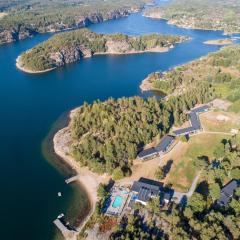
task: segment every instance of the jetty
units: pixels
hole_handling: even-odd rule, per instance
[[[77,176],[74,176],[65,180],[66,184],[69,184],[73,182],[78,180],[79,179],[79,175],[75,175]]]
[[[64,237],[65,240],[77,240],[78,231],[77,233],[77,231],[70,228],[61,221],[62,220],[58,218],[53,221],[53,222],[60,231]]]

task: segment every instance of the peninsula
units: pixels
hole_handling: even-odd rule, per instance
[[[151,0],[127,0],[113,1],[91,0],[93,1],[85,0],[67,0],[69,1],[61,0],[55,1],[47,0],[41,1],[33,0],[11,1],[0,1],[0,44],[9,43],[25,39],[40,33],[53,32],[57,32],[65,30],[74,29],[85,27],[91,24],[99,23],[107,20],[116,19],[127,16],[132,13],[139,11],[143,8],[145,4],[151,2]]]
[[[86,103],[71,112],[71,117],[68,126],[57,133],[54,138],[54,150],[60,156],[80,173],[82,177],[81,181],[86,187],[91,199],[93,208],[88,218],[88,223],[80,228],[82,236],[88,239],[122,239],[122,236],[131,236],[131,239],[144,236],[148,239],[158,239],[162,236],[166,239],[177,239],[180,235],[185,239],[197,238],[218,239],[232,239],[239,238],[240,234],[238,229],[240,189],[239,185],[240,173],[239,156],[240,142],[239,133],[240,104],[239,60],[240,46],[231,45],[203,58],[176,68],[165,73],[153,73],[152,82],[156,84],[155,88],[162,90],[169,96],[164,99],[134,97],[114,99],[110,98],[104,102],[96,101],[90,104]],[[111,187],[106,183],[111,177],[115,184]],[[155,225],[149,224],[154,217]],[[211,228],[213,221],[217,228]],[[150,195],[143,194],[148,191]],[[230,192],[226,198],[225,193]],[[222,99],[213,99],[217,97]]]
[[[66,64],[75,62],[81,59],[90,57],[101,54],[130,54],[148,52],[162,52],[167,51],[175,45],[187,39],[186,37],[154,34],[137,37],[130,37],[126,35],[120,34],[107,35],[94,33],[86,29],[81,29],[57,34],[48,40],[36,46],[19,56],[16,64],[19,69],[29,73],[42,73],[65,65]]]
[[[240,22],[239,18],[240,10],[240,4],[238,0],[233,0],[227,1],[217,0],[213,1],[209,0],[194,0],[190,1],[184,0],[174,0],[165,6],[154,8],[154,7],[150,9],[145,11],[144,15],[147,17],[159,19],[166,19],[169,24],[177,25],[177,26],[190,29],[217,30],[222,30],[225,34],[238,33],[240,32]]]
[[[154,90],[158,90],[166,93],[167,94],[176,96],[180,95],[188,89],[188,87],[200,82],[206,82],[210,84],[212,89],[218,97],[223,97],[233,102],[232,108],[236,109],[239,107],[240,87],[239,77],[240,77],[238,56],[240,55],[240,45],[231,45],[222,48],[222,49],[215,53],[212,53],[207,56],[195,61],[177,67],[165,73],[156,72],[151,74],[145,79],[143,81],[140,87],[143,91]]]

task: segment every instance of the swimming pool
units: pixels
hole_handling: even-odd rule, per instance
[[[116,197],[112,205],[113,208],[117,208],[121,206],[122,205],[123,199],[121,196],[116,196]]]

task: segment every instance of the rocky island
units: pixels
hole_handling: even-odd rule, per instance
[[[205,41],[204,44],[211,45],[216,45],[220,46],[229,45],[233,43],[233,40],[226,38],[224,39],[218,39]]]
[[[19,56],[17,60],[17,67],[22,70],[29,73],[39,73],[51,70],[79,60],[85,58],[100,54],[130,54],[148,52],[162,52],[167,51],[177,43],[179,43],[187,39],[186,37],[154,34],[137,37],[130,37],[126,35],[120,34],[107,35],[94,33],[86,29],[80,29],[75,31],[60,33],[54,36],[48,40],[38,45]]]

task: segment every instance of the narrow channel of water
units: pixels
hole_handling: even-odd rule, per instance
[[[31,75],[19,71],[15,66],[15,60],[20,53],[47,39],[51,34],[39,35],[34,38],[8,45],[0,46],[0,107],[1,111],[0,126],[1,137],[0,142],[0,190],[1,194],[0,203],[0,233],[1,239],[8,240],[22,239],[27,240],[45,240],[53,239],[55,228],[52,222],[57,215],[63,212],[69,217],[75,216],[77,207],[83,215],[88,204],[85,193],[76,185],[67,186],[64,182],[65,176],[54,161],[48,162],[42,151],[42,144],[51,128],[55,129],[54,122],[64,113],[86,101],[91,102],[97,99],[104,100],[110,97],[132,96],[140,94],[139,85],[142,79],[146,77],[149,73],[158,70],[164,71],[175,66],[192,60],[219,49],[218,46],[203,45],[203,41],[222,37],[222,32],[212,31],[186,30],[168,25],[165,21],[153,20],[143,17],[140,12],[125,18],[96,25],[90,27],[93,31],[107,33],[120,32],[135,35],[156,32],[168,34],[178,34],[190,36],[192,40],[179,45],[167,53],[152,53],[124,56],[99,56],[79,62],[45,74]],[[60,198],[56,197],[59,190],[64,195]],[[46,156],[52,159],[51,153]]]

